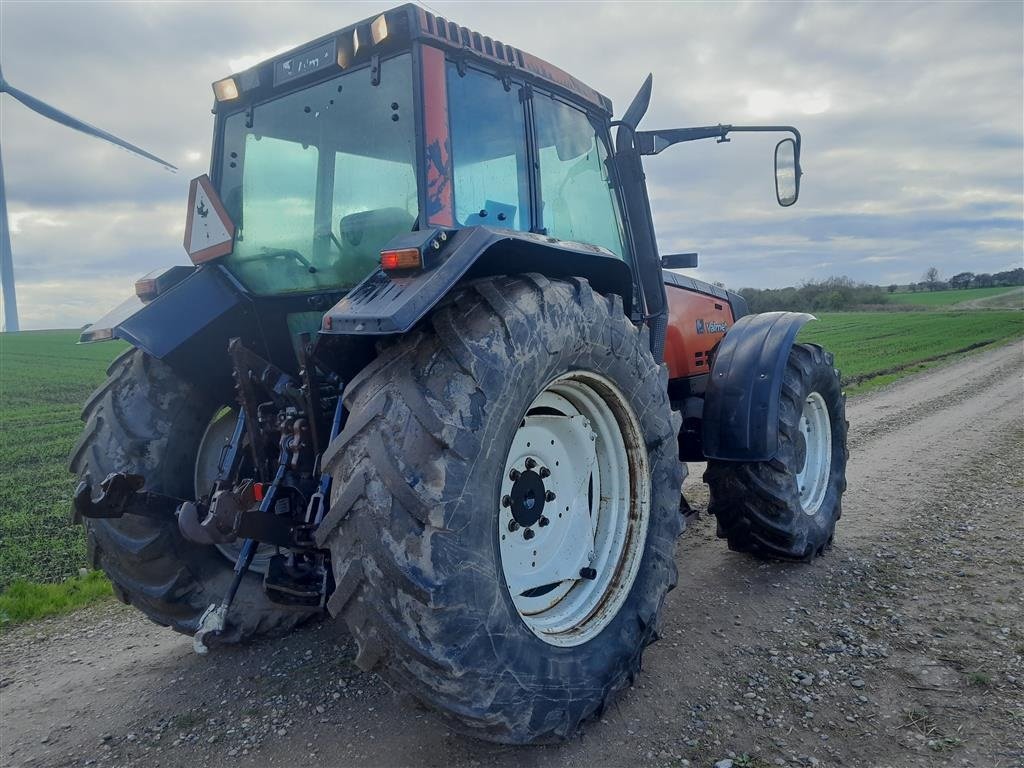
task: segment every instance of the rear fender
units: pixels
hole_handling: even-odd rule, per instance
[[[619,294],[628,317],[632,309],[633,285],[632,272],[626,262],[595,246],[559,240],[552,237],[484,226],[456,229],[425,270],[409,273],[385,272],[379,267],[329,310],[324,317],[321,333],[327,335],[384,335],[404,333],[414,326],[462,280],[490,275],[536,272],[552,277],[585,277],[597,292]]]
[[[774,457],[778,447],[779,435],[778,427],[782,382],[790,351],[799,330],[807,322],[815,319],[810,313],[770,312],[742,317],[724,336],[715,354],[705,396],[703,424],[703,443],[705,456],[712,459],[751,462],[766,461]]]
[[[236,336],[251,337],[258,326],[251,317],[250,303],[237,287],[219,268],[199,268],[171,287],[146,303],[135,295],[85,329],[79,340],[84,343],[118,338],[125,341],[168,364],[182,375],[194,381],[230,380],[230,367],[226,351],[226,339]]]

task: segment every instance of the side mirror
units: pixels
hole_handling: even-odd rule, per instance
[[[698,264],[698,253],[681,253],[677,254],[668,254],[661,257],[662,268],[669,269],[696,268]]]
[[[797,200],[799,195],[800,175],[799,159],[796,142],[791,138],[785,138],[778,143],[775,150],[775,175],[777,200],[780,206],[787,207],[793,205]]]

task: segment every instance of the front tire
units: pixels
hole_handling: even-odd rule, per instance
[[[846,487],[847,431],[845,400],[831,354],[815,344],[794,344],[784,374],[780,403],[779,446],[776,456],[767,462],[731,462],[710,460],[704,478],[710,489],[709,512],[717,517],[719,538],[726,538],[730,549],[766,558],[808,560],[830,548],[841,512],[841,499]]]
[[[656,626],[665,595],[676,583],[675,542],[683,524],[677,506],[683,474],[676,443],[679,422],[667,402],[666,369],[653,363],[646,336],[625,317],[619,298],[596,295],[585,281],[556,281],[532,275],[478,280],[460,288],[416,330],[398,340],[348,386],[344,399],[350,414],[345,429],[324,457],[335,482],[331,509],[318,534],[330,545],[337,588],[327,607],[344,618],[359,645],[358,665],[375,670],[441,715],[453,729],[481,738],[505,743],[533,743],[569,737],[635,677],[644,647],[657,638]],[[530,599],[544,595],[557,604],[569,599],[580,582],[600,584],[601,574],[544,592],[525,581],[531,563],[508,560],[535,551],[521,540],[511,554],[500,537],[535,531],[537,569],[545,566],[543,536],[558,529],[557,510],[568,516],[569,485],[536,485],[542,476],[553,482],[564,442],[587,439],[589,433],[543,419],[576,418],[571,411],[593,422],[614,411],[617,425],[593,429],[597,443],[624,440],[620,454],[630,465],[625,518],[602,512],[611,530],[634,536],[635,569],[623,570],[588,610],[548,615]],[[583,484],[578,503],[614,494],[612,461],[597,494]],[[514,506],[558,492],[545,509],[529,505],[512,529]],[[610,407],[588,411],[584,399],[598,396]],[[536,452],[541,434],[548,452]]]

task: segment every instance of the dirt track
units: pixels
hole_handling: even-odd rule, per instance
[[[947,308],[954,310],[1001,309],[1019,309],[1024,308],[1024,287],[1019,287],[997,295],[960,302]]]
[[[765,564],[728,552],[706,517],[685,533],[679,548],[680,587],[668,597],[662,641],[649,649],[638,684],[578,739],[559,747],[519,749],[477,743],[454,736],[407,700],[352,665],[354,650],[344,632],[327,621],[286,638],[195,657],[188,638],[171,634],[118,604],[13,630],[0,637],[0,765],[260,766],[265,765],[608,765],[707,766],[731,757],[736,767],[781,765],[902,766],[1024,766],[1024,413],[1024,352],[1019,342],[915,377],[850,403],[851,451],[848,491],[834,551],[813,565]],[[707,500],[699,481],[687,492],[700,508]],[[703,467],[691,465],[691,478],[698,481]]]

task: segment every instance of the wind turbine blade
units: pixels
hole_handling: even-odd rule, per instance
[[[8,93],[28,108],[49,119],[73,129],[114,144],[134,153],[157,163],[172,171],[177,171],[176,167],[170,163],[108,132],[88,124],[16,88],[0,76],[0,90]]]

